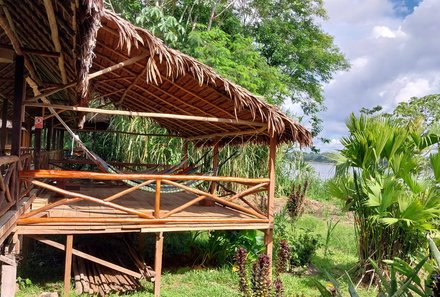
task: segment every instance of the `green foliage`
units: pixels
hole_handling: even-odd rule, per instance
[[[399,103],[395,109],[392,115],[397,121],[403,124],[407,124],[416,120],[422,120],[424,127],[429,128],[436,124],[440,123],[440,107],[438,103],[440,100],[440,94],[432,94],[420,98],[416,97],[412,97],[409,101]]]
[[[340,176],[329,184],[329,192],[334,196],[344,200],[347,209],[354,211],[357,234],[359,241],[359,254],[362,264],[367,264],[366,260],[370,257],[380,264],[383,259],[391,259],[397,257],[406,259],[423,245],[425,232],[434,228],[434,222],[438,217],[440,210],[439,204],[440,200],[439,189],[431,178],[424,173],[426,161],[424,154],[434,144],[438,141],[438,136],[425,132],[420,122],[411,123],[404,126],[388,118],[380,117],[369,118],[363,115],[357,118],[352,114],[346,124],[351,135],[342,139],[343,149],[337,157],[338,162],[337,171]],[[348,168],[352,168],[352,175],[348,175]]]
[[[311,258],[315,255],[316,251],[321,245],[321,235],[313,234],[311,230],[305,230],[300,232],[295,236],[288,238],[289,246],[291,253],[290,264],[294,267],[299,267],[307,265],[311,263]]]
[[[322,93],[322,85],[330,80],[335,72],[348,68],[348,63],[334,43],[332,36],[324,32],[317,23],[319,19],[325,18],[325,12],[321,0],[303,1],[290,0],[274,1],[263,1],[259,0],[245,1],[190,0],[174,1],[109,0],[108,6],[131,21],[152,31],[172,46],[192,55],[216,69],[220,73],[253,92],[265,97],[267,101],[278,104],[288,98],[301,104],[304,112],[310,116],[314,136],[320,132],[321,119],[315,114],[322,109],[323,98]]]

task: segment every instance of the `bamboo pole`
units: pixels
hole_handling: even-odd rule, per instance
[[[185,115],[162,113],[139,112],[118,110],[108,110],[95,108],[70,106],[53,104],[31,103],[28,101],[26,101],[25,106],[30,107],[45,107],[64,110],[77,111],[99,113],[103,114],[120,115],[133,116],[155,118],[164,118],[186,120],[207,122],[220,123],[243,125],[248,125],[260,127],[267,127],[267,123],[256,122],[243,120],[223,118]]]
[[[192,180],[214,181],[221,182],[234,182],[246,184],[256,184],[270,182],[270,179],[266,178],[247,178],[235,177],[219,176],[197,175],[170,175],[148,174],[117,174],[94,172],[62,170],[38,170],[20,171],[20,178],[27,179],[27,178],[36,179],[45,178],[68,179],[74,178],[79,179],[108,180],[148,180],[159,179],[163,180],[165,179],[170,181],[175,180],[187,181]]]

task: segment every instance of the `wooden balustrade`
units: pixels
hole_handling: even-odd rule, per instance
[[[268,190],[270,180],[266,178],[249,178],[199,175],[171,175],[137,174],[114,174],[79,171],[49,170],[29,170],[20,172],[20,180],[28,181],[34,185],[63,195],[67,197],[43,207],[32,211],[22,216],[18,224],[29,224],[49,222],[80,223],[99,223],[104,218],[74,218],[53,217],[49,218],[41,217],[41,213],[58,206],[79,202],[84,200],[120,211],[131,216],[124,219],[107,218],[104,222],[127,223],[134,224],[178,222],[186,222],[191,219],[179,217],[178,214],[204,199],[209,199],[219,205],[240,213],[242,217],[219,219],[202,219],[203,222],[219,223],[254,222],[265,223],[269,222],[269,214],[267,209],[261,209],[246,197],[256,193]],[[102,180],[136,180],[139,184],[107,197],[94,197],[63,189],[39,180],[44,179],[68,179],[72,178],[79,179]],[[155,192],[153,208],[141,210],[127,207],[112,201],[122,198],[130,193],[142,187],[149,187],[149,191]],[[199,181],[222,183],[239,183],[247,189],[237,193],[232,193],[225,197],[220,197],[214,193],[189,186],[189,182],[197,182]],[[184,203],[173,208],[165,210],[161,208],[162,197],[161,192],[164,188],[168,190],[170,186],[195,196]],[[193,218],[194,223],[199,222],[201,218]]]
[[[29,170],[30,166],[31,155],[26,155],[21,158],[14,156],[6,156],[0,157],[0,216],[12,208],[22,198],[27,194],[30,190],[29,182],[24,180],[22,181],[19,180],[18,175],[19,170],[24,169]]]

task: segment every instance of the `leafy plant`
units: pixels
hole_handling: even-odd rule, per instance
[[[359,255],[362,267],[369,266],[368,257],[381,265],[384,259],[402,258],[406,260],[413,254],[425,244],[424,233],[434,228],[433,224],[440,212],[440,199],[439,190],[432,179],[423,174],[425,167],[425,158],[423,154],[438,141],[438,136],[426,132],[418,121],[402,126],[388,118],[382,117],[376,117],[370,118],[364,115],[356,117],[352,114],[346,123],[351,135],[342,139],[343,149],[336,155],[338,178],[333,181],[329,187],[332,196],[344,199],[346,208],[354,211],[356,232],[358,240]]]
[[[330,240],[332,236],[333,232],[340,221],[340,220],[333,224],[333,220],[332,219],[328,219],[330,220],[327,220],[327,225],[326,236],[324,246],[324,256],[326,257],[328,252],[329,244]]]
[[[293,219],[297,219],[303,214],[304,210],[305,194],[307,190],[308,186],[308,181],[306,180],[302,185],[300,184],[293,183],[290,195],[289,196],[286,206],[289,216]]]
[[[320,246],[320,242],[321,238],[318,234],[314,234],[309,230],[300,233],[296,236],[288,239],[289,241],[289,247],[291,252],[290,263],[293,267],[298,267],[306,265],[310,263],[312,258],[316,251]]]

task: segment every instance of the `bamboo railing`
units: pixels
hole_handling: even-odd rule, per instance
[[[270,180],[266,178],[249,178],[214,176],[188,175],[127,174],[115,174],[79,171],[51,170],[31,170],[20,172],[20,179],[31,183],[35,186],[63,195],[62,199],[25,214],[20,217],[18,224],[22,225],[48,223],[70,223],[147,224],[185,223],[269,223],[268,207],[261,209],[246,197],[256,193],[268,190]],[[39,180],[40,179],[73,179],[103,180],[114,181],[135,180],[141,183],[130,187],[108,197],[96,197],[64,189]],[[72,217],[40,217],[42,213],[58,206],[72,204],[81,201],[86,201],[113,209],[129,215],[125,218],[95,217],[90,216],[86,218]],[[242,214],[236,216],[221,218],[179,217],[178,214],[204,199],[209,199],[222,206]],[[121,200],[126,195],[149,184],[155,191],[153,208],[141,210],[124,206],[113,201],[117,199]],[[220,197],[214,193],[191,187],[179,181],[196,181],[238,183],[248,188],[240,192],[230,194],[226,197]],[[163,210],[161,206],[162,198],[161,190],[164,185],[169,185],[195,195],[193,199],[171,209]]]

